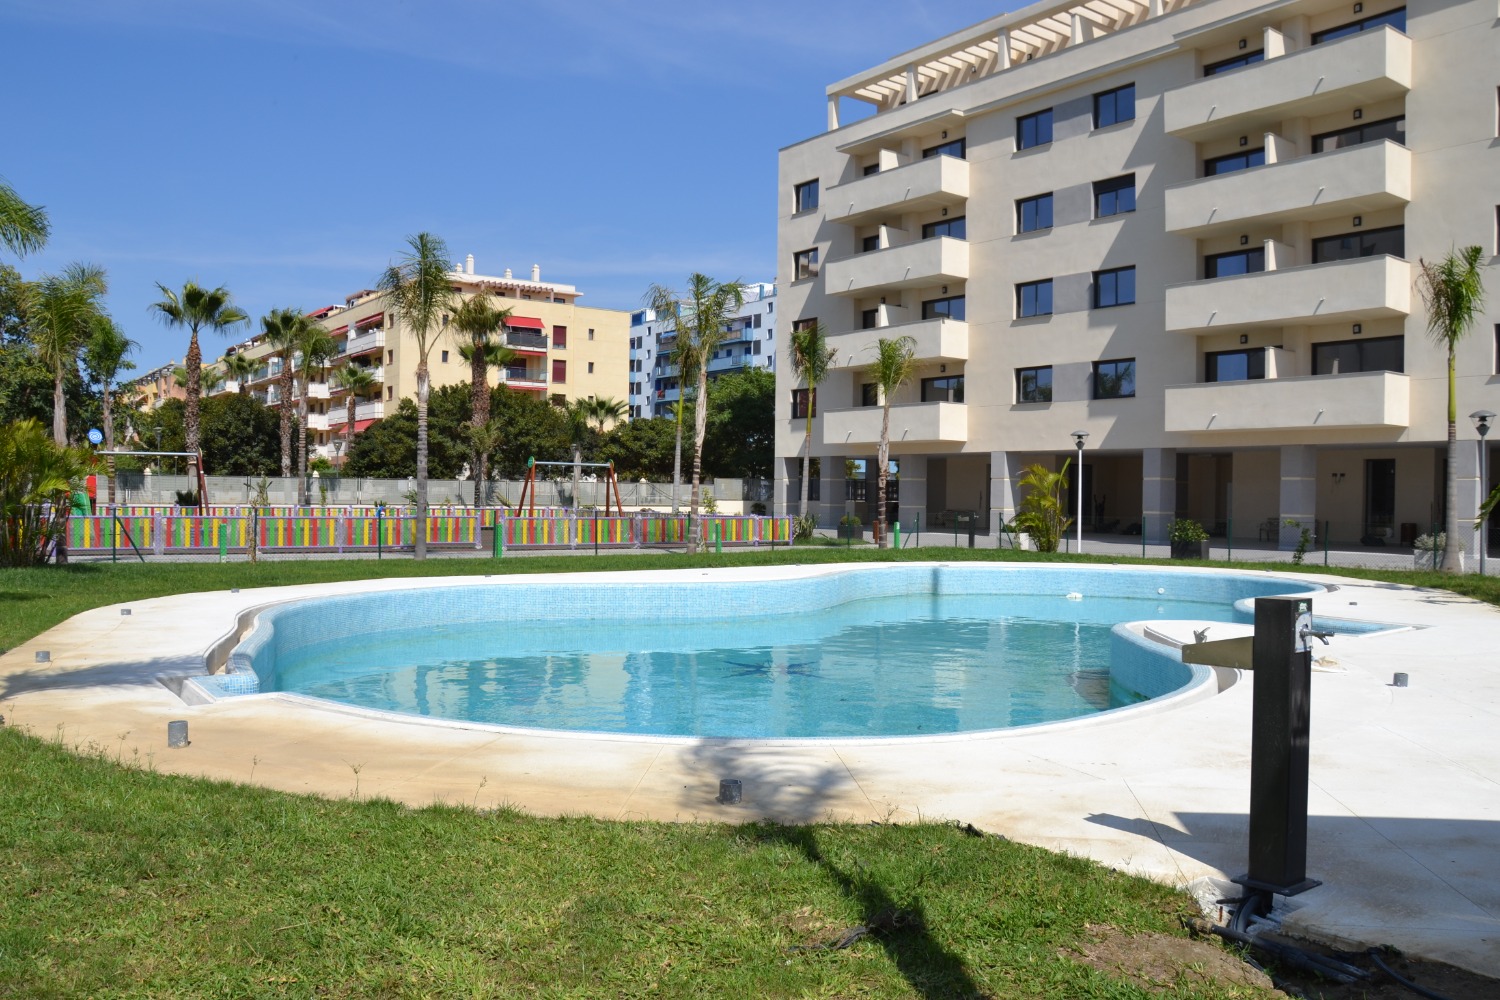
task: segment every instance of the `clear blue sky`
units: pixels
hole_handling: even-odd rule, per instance
[[[724,279],[767,280],[775,275],[776,151],[825,127],[825,85],[912,47],[1019,5],[1013,1],[777,0],[768,3],[443,0],[68,0],[4,0],[0,21],[9,86],[0,173],[27,201],[47,207],[54,231],[47,249],[17,264],[28,279],[82,260],[108,269],[111,312],[141,348],[134,357],[140,370],[183,356],[187,337],[161,327],[146,307],[159,296],[153,283],[227,285],[254,321],[273,306],[317,308],[371,284],[412,232],[427,230],[444,237],[457,260],[472,252],[482,274],[541,265],[544,278],[578,285],[588,305],[634,309],[651,281],[678,287],[693,269]],[[215,335],[203,347],[214,358],[227,342]]]

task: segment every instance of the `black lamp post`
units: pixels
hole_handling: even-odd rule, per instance
[[[1083,453],[1085,440],[1089,436],[1087,431],[1077,430],[1072,433],[1077,449],[1077,470],[1075,476],[1077,499],[1077,541],[1078,551],[1081,555],[1083,551],[1082,543],[1084,508]]]
[[[1479,439],[1479,468],[1481,503],[1487,495],[1488,488],[1486,442],[1486,438],[1490,428],[1490,422],[1496,415],[1493,411],[1479,410],[1469,415],[1474,420]],[[1480,575],[1484,576],[1485,568],[1487,542],[1484,525],[1482,521],[1476,524],[1479,537],[1479,559]]]

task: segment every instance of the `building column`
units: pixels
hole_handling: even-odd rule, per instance
[[[821,498],[819,508],[819,525],[826,527],[834,527],[845,513],[853,511],[855,507],[852,501],[846,501],[845,475],[844,475],[846,456],[836,455],[821,457],[820,482]]]
[[[832,131],[836,130],[840,127],[839,116],[839,96],[829,96],[827,99],[827,130]]]
[[[1302,528],[1308,528],[1317,533],[1316,491],[1317,449],[1312,446],[1282,446],[1280,453],[1279,549],[1285,551],[1298,548]]]
[[[1175,449],[1147,449],[1142,451],[1142,532],[1144,541],[1151,544],[1164,544],[1168,542],[1167,525],[1176,515],[1176,478],[1177,454]]]
[[[1012,523],[1016,515],[1016,500],[1014,482],[1023,469],[1018,457],[1004,451],[990,452],[989,512],[992,535],[999,537],[1000,525]]]
[[[897,459],[900,476],[898,518],[904,529],[909,531],[916,524],[915,517],[919,513],[926,519],[927,491],[927,467],[928,461],[926,456],[902,456]]]
[[[1457,442],[1457,477],[1455,485],[1455,500],[1459,527],[1458,542],[1472,564],[1465,569],[1476,570],[1479,550],[1480,532],[1474,529],[1474,520],[1482,503],[1487,495],[1487,491],[1481,489],[1479,462],[1479,443],[1477,436],[1471,440],[1464,440],[1461,436]],[[1460,423],[1459,428],[1460,435],[1464,429]]]
[[[800,473],[800,459],[783,457],[780,462],[773,464],[773,513],[779,516],[794,516],[802,512],[793,510],[793,506],[800,501],[800,496],[791,496],[791,484]]]

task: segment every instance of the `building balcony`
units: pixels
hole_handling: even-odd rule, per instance
[[[966,241],[944,236],[886,248],[828,261],[823,270],[826,289],[830,295],[862,295],[880,288],[900,289],[967,280],[969,273],[969,246]]]
[[[1306,325],[1408,316],[1411,306],[1412,266],[1405,260],[1388,256],[1374,256],[1169,285],[1165,291],[1165,329],[1194,334],[1263,326]]]
[[[366,420],[381,419],[384,415],[384,402],[380,400],[372,400],[356,404],[355,411],[355,422]],[[345,424],[347,416],[347,406],[341,406],[325,415],[329,428],[341,427]]]
[[[1165,431],[1172,432],[1274,431],[1367,428],[1406,428],[1410,423],[1409,376],[1399,373],[1382,371],[1213,383],[1168,387],[1165,391]]]
[[[833,364],[839,368],[856,367],[873,362],[876,354],[878,340],[909,336],[915,341],[914,355],[917,360],[966,361],[969,356],[969,325],[963,321],[939,317],[933,319],[832,334],[827,339],[828,345],[837,350]]]
[[[546,390],[547,384],[545,373],[541,371],[530,371],[524,368],[506,368],[501,370],[501,383],[513,389],[522,390]]]
[[[380,329],[355,334],[349,337],[340,353],[340,357],[358,355],[383,348],[385,344],[385,331]]]
[[[1166,231],[1199,238],[1242,227],[1252,220],[1258,225],[1320,220],[1402,207],[1411,199],[1411,155],[1408,149],[1392,141],[1384,140],[1205,178],[1169,187],[1165,192]]]
[[[522,331],[509,331],[504,335],[503,344],[515,352],[545,354],[548,348],[548,338],[546,334]]]
[[[969,163],[965,160],[950,156],[934,156],[831,187],[825,196],[828,221],[850,224],[864,224],[894,213],[916,212],[963,203],[969,197]]]
[[[307,396],[311,399],[328,399],[331,395],[331,388],[329,383],[321,381],[307,383]]]
[[[1287,118],[1310,117],[1405,95],[1412,82],[1411,38],[1393,28],[1383,27],[1274,58],[1236,71],[1207,77],[1164,94],[1164,128],[1167,133],[1197,142],[1237,134],[1256,134],[1277,128]]]
[[[889,440],[892,447],[899,449],[905,445],[962,444],[968,441],[968,416],[965,403],[931,402],[895,405],[890,408]],[[882,407],[872,406],[824,411],[822,415],[822,442],[828,445],[878,446],[882,421]]]
[[[329,429],[330,423],[330,414],[323,414],[310,412],[307,416],[307,425],[309,430],[325,430]]]

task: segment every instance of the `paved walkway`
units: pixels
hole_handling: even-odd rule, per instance
[[[33,733],[140,758],[166,770],[330,796],[384,796],[418,806],[436,801],[515,806],[542,815],[587,813],[608,818],[738,821],[764,816],[788,821],[953,819],[1174,884],[1205,876],[1238,875],[1245,869],[1251,688],[1248,674],[1219,694],[1161,711],[1126,711],[1103,721],[976,737],[779,744],[510,733],[345,710],[272,694],[188,707],[156,678],[204,672],[204,660],[236,636],[238,615],[265,603],[314,594],[438,585],[478,586],[490,580],[466,577],[437,580],[396,580],[187,595],[90,610],[0,658],[0,713]],[[1421,626],[1394,634],[1335,637],[1313,682],[1309,875],[1325,883],[1288,904],[1287,930],[1343,946],[1390,943],[1406,951],[1500,977],[1500,609],[1439,592],[1327,577],[1341,589],[1313,601],[1318,614]],[[667,579],[751,573],[771,578],[844,571],[841,567],[783,567],[763,570],[647,571],[644,576]],[[727,807],[714,801],[722,776],[744,781],[744,803]],[[167,721],[189,720],[191,746],[167,750]],[[1396,671],[1409,673],[1410,687],[1390,686]]]

